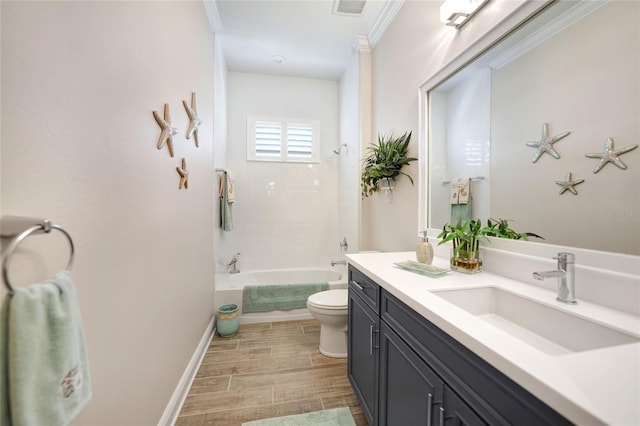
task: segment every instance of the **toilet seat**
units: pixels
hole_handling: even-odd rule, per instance
[[[341,310],[348,309],[348,289],[335,289],[333,290],[328,290],[313,294],[308,297],[307,304],[311,306],[326,310]]]

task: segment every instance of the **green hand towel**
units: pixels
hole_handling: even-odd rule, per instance
[[[230,202],[229,197],[229,176],[226,170],[220,178],[219,192],[220,210],[220,227],[225,231],[233,231],[233,202],[235,202],[235,194],[233,197],[233,201]]]
[[[0,424],[13,426],[28,425],[67,425],[80,411],[91,397],[91,392],[85,343],[75,289],[70,272],[65,270],[46,282],[25,287],[16,287],[13,293],[7,296],[2,307],[3,322],[0,337],[0,349],[2,357],[0,384],[1,397],[0,404]]]

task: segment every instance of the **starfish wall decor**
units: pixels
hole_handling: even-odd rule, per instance
[[[563,181],[556,181],[556,184],[560,185],[563,188],[560,190],[560,194],[562,194],[567,191],[569,191],[575,195],[579,195],[574,187],[574,186],[584,182],[585,180],[583,179],[573,180],[571,171],[569,172],[566,177],[567,178]]]
[[[159,138],[157,144],[157,149],[159,150],[163,148],[166,143],[169,153],[172,158],[174,156],[173,147],[173,136],[177,134],[178,130],[171,126],[171,121],[169,111],[169,105],[165,102],[164,109],[164,118],[160,117],[157,111],[153,111],[153,115],[156,121],[162,130]]]
[[[537,148],[536,152],[533,157],[532,162],[535,163],[545,152],[555,158],[559,160],[560,156],[557,152],[552,145],[570,134],[570,132],[566,131],[552,137],[549,136],[549,127],[547,122],[543,124],[541,139],[538,141],[531,141],[526,143],[526,145],[532,147]]]
[[[189,172],[187,171],[185,158],[182,158],[181,163],[181,167],[176,167],[177,172],[180,176],[179,189],[188,189],[188,184]]]
[[[605,141],[604,151],[599,153],[586,153],[585,156],[589,158],[599,158],[600,160],[594,168],[593,173],[598,173],[604,166],[610,162],[612,163],[622,170],[626,170],[627,167],[618,156],[638,148],[638,144],[633,145],[629,145],[617,150],[614,149],[614,142],[612,137],[607,137]]]
[[[184,106],[190,121],[186,134],[186,138],[190,139],[193,134],[195,145],[197,147],[199,146],[198,137],[198,128],[202,123],[202,119],[197,116],[196,103],[196,93],[192,91],[191,101],[191,105],[190,107],[184,99],[183,104]]]

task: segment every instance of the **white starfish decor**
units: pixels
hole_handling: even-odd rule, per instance
[[[153,115],[156,121],[162,130],[159,138],[157,144],[157,149],[159,150],[163,148],[166,143],[169,153],[172,158],[174,156],[173,149],[173,136],[177,134],[178,130],[175,128],[171,127],[171,121],[169,111],[169,105],[165,103],[164,108],[164,118],[160,117],[157,111],[153,111]]]
[[[196,148],[199,146],[198,137],[198,128],[202,123],[202,119],[197,116],[196,103],[196,93],[192,91],[191,102],[191,106],[188,105],[186,101],[183,100],[183,104],[184,106],[190,121],[187,131],[186,136],[187,139],[190,139],[193,134]]]
[[[599,153],[586,153],[585,156],[589,158],[600,158],[600,161],[596,165],[592,173],[598,173],[606,164],[610,162],[614,164],[619,168],[624,170],[628,169],[626,165],[619,157],[621,155],[637,148],[639,144],[629,145],[617,150],[614,149],[614,142],[612,138],[608,137],[605,141],[604,151]]]
[[[176,167],[177,172],[180,176],[179,189],[188,189],[188,183],[189,173],[186,168],[186,162],[185,158],[182,158],[181,163],[181,167]]]
[[[544,123],[543,126],[541,138],[539,141],[534,141],[526,142],[527,146],[537,148],[536,153],[534,154],[532,162],[535,163],[545,152],[555,158],[559,160],[560,156],[557,152],[552,145],[560,140],[570,134],[570,132],[566,131],[552,137],[549,136],[549,128],[548,123]]]
[[[584,182],[585,180],[583,179],[573,180],[571,171],[569,172],[566,177],[567,178],[563,181],[556,181],[556,184],[560,185],[563,188],[560,190],[560,194],[562,194],[567,191],[569,191],[575,195],[578,195],[576,190],[574,186]]]

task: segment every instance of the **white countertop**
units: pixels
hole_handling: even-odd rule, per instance
[[[550,355],[535,348],[431,293],[434,290],[491,286],[510,290],[526,297],[609,326],[636,336],[640,336],[640,317],[581,301],[576,305],[566,305],[555,301],[556,294],[545,289],[486,272],[470,275],[452,271],[437,277],[426,276],[398,268],[392,263],[415,259],[415,252],[369,253],[347,255],[347,261],[385,289],[548,405],[574,423],[580,425],[602,424],[621,425],[640,425],[640,343],[636,343],[560,355]],[[448,259],[435,258],[432,265],[448,269]]]

